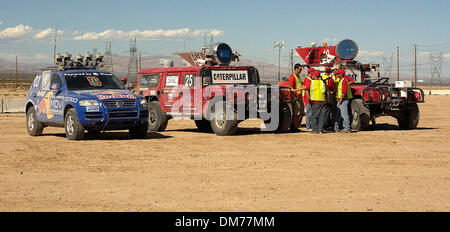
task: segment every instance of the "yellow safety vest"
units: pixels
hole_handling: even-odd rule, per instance
[[[325,101],[326,86],[322,80],[313,80],[311,81],[310,92],[310,99],[314,101]]]
[[[322,80],[326,81],[329,77],[328,75],[324,74],[322,76]],[[334,78],[333,79],[334,81]]]
[[[301,80],[297,75],[293,74],[295,78],[295,85],[296,89],[300,89],[302,87]],[[302,91],[297,91],[297,95],[298,93],[300,96],[301,92]]]
[[[341,78],[343,79],[340,79],[337,85],[337,89],[336,98],[338,98],[338,99],[342,97],[342,88],[343,82],[345,78]],[[351,90],[350,85],[347,84],[348,89],[347,92],[347,98],[350,99],[352,98],[352,94]]]
[[[305,79],[305,80],[308,79],[311,81],[313,80],[311,78],[307,76]],[[307,91],[303,90],[302,92],[302,96],[305,96],[305,92]]]

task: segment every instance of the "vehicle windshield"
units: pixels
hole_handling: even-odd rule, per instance
[[[88,90],[109,89],[126,89],[123,85],[113,74],[109,73],[103,73],[100,72],[96,73],[67,73],[64,75],[67,85],[68,90]]]

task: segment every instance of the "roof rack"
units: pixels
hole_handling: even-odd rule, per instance
[[[108,66],[107,66],[103,64],[103,60],[104,56],[103,55],[99,53],[95,54],[95,58],[94,59],[94,55],[88,52],[85,56],[83,56],[79,54],[76,56],[74,60],[72,60],[72,54],[67,53],[63,54],[65,55],[57,54],[54,61],[56,65],[59,70],[78,69],[101,69],[99,68],[106,70]]]

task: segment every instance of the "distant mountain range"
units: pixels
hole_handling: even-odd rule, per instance
[[[240,62],[236,63],[232,63],[232,65],[253,66],[257,68],[260,74],[262,81],[272,82],[276,82],[278,74],[278,65],[267,62],[250,60],[250,59],[241,58]],[[143,69],[148,68],[162,67],[159,60],[164,59],[172,60],[175,66],[185,66],[183,60],[177,56],[147,56],[142,58],[141,64]],[[128,72],[129,58],[128,56],[113,56],[113,67],[112,71],[119,77],[126,76]],[[53,64],[49,63],[19,63],[18,67],[19,73],[35,73],[39,71],[39,69],[45,68]],[[0,59],[0,73],[11,73],[15,72],[15,62],[2,59]],[[286,67],[281,67],[281,78],[290,76],[290,70]],[[406,80],[413,80],[414,76],[401,74],[399,79]],[[442,84],[450,84],[448,78],[441,77]],[[429,77],[420,76],[419,79],[424,80],[424,83],[429,82]],[[396,80],[395,75],[392,79]],[[138,62],[138,68],[139,66],[139,59]]]
[[[237,63],[232,63],[232,65],[255,66],[258,70],[262,79],[277,80],[278,66],[267,62],[259,61],[255,61],[247,59],[241,59],[241,61]],[[185,66],[185,65],[181,57],[175,56],[149,56],[145,57],[142,57],[141,64],[143,69],[148,68],[163,67],[160,63],[160,59],[172,60],[175,66]],[[127,76],[128,70],[129,60],[129,56],[113,56],[113,64],[112,71],[119,77],[123,76]],[[54,64],[48,63],[19,63],[18,67],[19,73],[35,73],[42,69]],[[15,72],[15,62],[0,59],[0,73],[10,73]],[[281,67],[281,76],[288,76],[289,69]],[[105,64],[110,64],[106,61],[105,59]],[[139,59],[138,62],[138,68],[139,66]]]

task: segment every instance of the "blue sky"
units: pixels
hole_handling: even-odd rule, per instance
[[[421,57],[420,62],[425,63],[429,52],[437,54],[442,51],[448,60],[450,56],[450,1],[375,1],[256,1],[234,0],[217,3],[213,1],[82,1],[73,1],[50,0],[44,1],[11,1],[1,0],[0,15],[0,58],[12,60],[15,54],[31,62],[49,59],[53,53],[53,34],[51,30],[56,26],[62,31],[58,43],[58,52],[84,53],[93,48],[103,51],[106,41],[112,41],[113,54],[126,55],[129,47],[129,35],[137,35],[138,48],[144,55],[169,55],[173,52],[183,50],[185,45],[187,49],[198,49],[203,43],[203,33],[213,33],[216,41],[227,42],[245,58],[276,63],[277,53],[273,48],[273,41],[278,40],[286,40],[286,47],[283,51],[283,57],[297,45],[306,45],[312,42],[327,42],[333,45],[341,39],[348,38],[355,40],[360,48],[360,59],[367,61],[371,60],[381,62],[383,56],[389,56],[395,52],[396,46],[400,46],[402,62],[406,69],[412,62],[412,46],[417,43]]]

